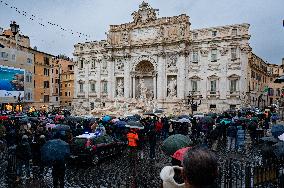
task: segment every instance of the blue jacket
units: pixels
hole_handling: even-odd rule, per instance
[[[237,134],[237,138],[236,142],[237,140],[237,145],[244,145],[245,137],[245,132],[246,131],[242,130],[242,126],[238,126],[237,129],[238,127]]]

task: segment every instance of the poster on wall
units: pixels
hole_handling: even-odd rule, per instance
[[[17,100],[22,99],[24,96],[24,87],[25,71],[26,70],[12,67],[4,66],[0,65],[0,98],[5,99],[14,99],[14,101]],[[11,101],[6,101],[9,102],[13,102]],[[1,102],[6,102],[4,101],[3,101]]]

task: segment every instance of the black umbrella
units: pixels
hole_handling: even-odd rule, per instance
[[[69,144],[59,139],[55,139],[49,141],[44,144],[41,150],[41,157],[44,162],[61,161],[66,159],[70,154],[70,149]]]
[[[189,115],[182,115],[178,116],[179,119],[183,119],[183,118],[187,119],[191,119]]]
[[[144,115],[155,116],[157,116],[152,112],[148,112],[144,113]]]
[[[284,81],[284,75],[283,75],[279,77],[273,82],[276,83],[283,83]]]
[[[144,129],[144,126],[138,121],[129,121],[128,120],[127,125],[124,126],[131,128]]]
[[[262,137],[261,139],[260,137],[260,142],[263,143],[273,143],[271,144],[276,143],[279,142],[277,141],[279,140],[273,137]]]

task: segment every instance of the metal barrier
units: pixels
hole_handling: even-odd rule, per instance
[[[219,161],[219,176],[217,181],[218,187],[224,188],[243,187],[284,187],[284,157],[276,159],[269,159],[261,162],[255,162],[253,163],[249,161],[239,160],[231,158],[222,160]]]

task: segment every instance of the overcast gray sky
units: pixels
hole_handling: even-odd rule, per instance
[[[91,35],[89,41],[105,39],[106,37],[105,32],[107,32],[110,24],[120,24],[132,21],[131,13],[137,9],[142,0],[1,0],[0,7],[0,27],[5,28],[9,27],[10,21],[14,20],[20,25],[21,33],[30,37],[32,46],[37,46],[38,50],[53,54],[54,55],[65,54],[71,57],[74,44],[86,41],[86,39],[78,36],[79,34],[71,34],[71,31],[67,32],[56,26],[48,24],[48,22],[55,23],[65,29],[72,29],[73,33],[79,32]],[[251,25],[250,30],[251,36],[250,43],[255,53],[268,62],[279,64],[284,56],[284,28],[282,24],[284,17],[284,0],[145,0],[154,8],[159,9],[159,17],[180,15],[184,13],[190,16],[191,28],[195,29],[232,24],[247,23]],[[22,11],[26,11],[20,14],[15,10]],[[44,26],[37,23],[41,22]],[[6,2],[9,6],[5,5]]]

